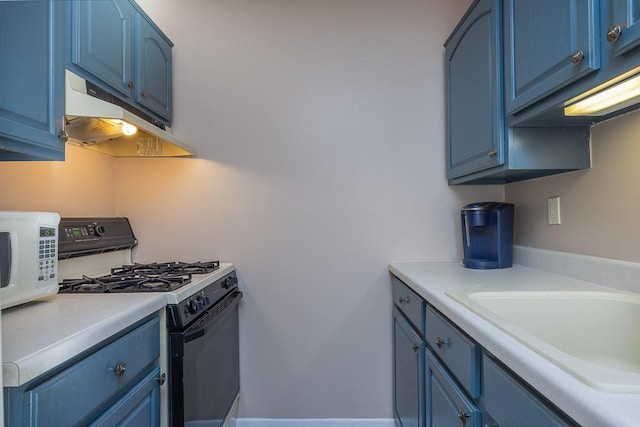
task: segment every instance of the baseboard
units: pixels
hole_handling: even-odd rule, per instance
[[[350,419],[346,418],[336,419],[270,419],[248,418],[238,418],[236,427],[395,427],[394,419]]]

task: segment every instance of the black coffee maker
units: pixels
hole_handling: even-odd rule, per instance
[[[483,269],[508,268],[512,266],[513,260],[514,205],[510,203],[490,202],[470,203],[461,209],[461,221],[464,253],[463,264],[466,268]]]

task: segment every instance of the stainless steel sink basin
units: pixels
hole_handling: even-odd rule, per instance
[[[500,292],[449,292],[447,295],[592,387],[609,392],[640,393],[640,297],[632,293],[599,291],[504,291]]]

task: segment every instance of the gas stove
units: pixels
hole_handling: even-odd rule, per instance
[[[138,243],[127,218],[117,217],[115,218],[62,218],[60,222],[58,247],[60,288],[58,292],[62,294],[73,293],[81,294],[104,293],[160,292],[166,295],[170,320],[177,326],[186,325],[202,312],[222,298],[229,292],[237,287],[237,280],[231,264],[220,263],[218,260],[190,262],[178,261],[143,263],[132,263],[132,250]]]

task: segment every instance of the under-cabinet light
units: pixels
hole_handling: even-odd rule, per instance
[[[123,122],[121,127],[123,134],[128,136],[133,135],[138,132],[137,131],[137,127],[129,123],[125,122]]]
[[[640,66],[607,82],[565,103],[564,112],[566,116],[603,116],[635,104],[640,102]]]

